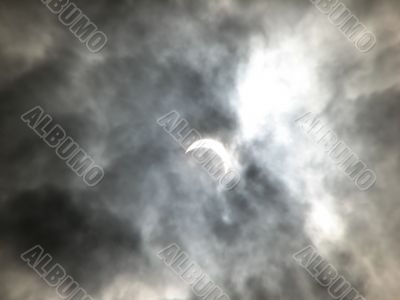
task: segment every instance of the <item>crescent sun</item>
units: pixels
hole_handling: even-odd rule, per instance
[[[217,154],[222,161],[224,165],[225,173],[228,171],[231,165],[231,159],[230,155],[222,143],[212,139],[200,139],[202,140],[195,141],[186,151],[186,153],[197,150],[202,148],[211,150]]]

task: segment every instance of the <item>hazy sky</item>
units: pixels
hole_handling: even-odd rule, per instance
[[[312,300],[333,299],[292,258],[293,253],[312,244],[366,299],[397,300],[399,295],[400,263],[399,146],[400,118],[400,2],[396,0],[342,1],[377,36],[377,44],[369,53],[361,53],[311,2],[304,0],[179,0],[73,1],[109,38],[106,48],[96,54],[92,53],[39,1],[5,1],[0,2],[0,152],[0,300],[47,300],[60,298],[18,256],[38,243],[58,262],[97,300],[195,300],[190,287],[169,270],[155,254],[171,243],[179,244],[233,300]],[[155,121],[172,110],[179,112],[202,135],[222,142],[238,163],[242,180],[233,191],[222,191],[206,172],[187,158],[178,144]],[[44,108],[105,170],[104,180],[95,188],[87,187],[19,117],[37,104]],[[318,115],[377,173],[377,182],[371,190],[362,192],[293,121],[308,111]]]

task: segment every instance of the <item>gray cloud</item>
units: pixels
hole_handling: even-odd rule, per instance
[[[399,129],[398,106],[397,51],[399,47],[397,1],[349,1],[345,2],[378,37],[377,48],[363,55],[308,1],[148,1],[98,1],[94,3],[74,2],[110,37],[106,48],[98,54],[91,54],[41,3],[5,1],[0,12],[0,99],[1,152],[0,211],[0,259],[5,266],[0,276],[6,284],[0,285],[0,299],[52,299],[57,296],[19,260],[20,253],[39,243],[72,274],[98,300],[159,300],[168,297],[184,297],[195,299],[186,286],[159,261],[154,253],[170,243],[178,243],[232,299],[326,299],[330,296],[292,260],[292,254],[311,243],[366,297],[393,300],[398,294],[398,214],[397,203],[399,159],[396,135]],[[241,168],[242,180],[237,188],[229,192],[221,192],[207,174],[187,158],[175,141],[157,125],[156,119],[174,109],[204,136],[219,139],[234,152]],[[378,184],[368,193],[360,193],[292,124],[305,110],[319,113],[335,130],[378,174]],[[65,165],[20,119],[20,114],[39,104],[105,169],[105,178],[97,188],[88,188]],[[265,101],[255,103],[255,108],[245,121],[240,117],[246,103],[252,103],[251,97],[240,99],[241,81],[259,48],[268,55],[263,66],[270,67],[270,56],[276,65],[268,78],[253,77],[261,82]],[[254,138],[246,139],[243,134],[243,121],[253,122],[261,111],[266,111],[265,123],[258,127]],[[332,225],[315,208],[325,207],[337,222]],[[305,87],[308,79],[313,88],[300,95],[294,77]]]

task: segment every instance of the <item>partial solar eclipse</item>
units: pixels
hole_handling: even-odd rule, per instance
[[[230,155],[223,145],[223,144],[215,140],[211,139],[202,139],[193,143],[186,151],[186,153],[192,152],[193,151],[197,151],[201,149],[210,150],[217,154],[217,155],[221,160],[223,162],[224,168],[225,173],[228,172],[231,166],[231,159]]]

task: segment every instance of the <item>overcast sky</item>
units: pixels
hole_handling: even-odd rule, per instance
[[[312,300],[333,299],[292,258],[293,253],[312,244],[366,299],[398,300],[400,272],[399,138],[400,126],[400,2],[396,0],[342,1],[377,38],[376,46],[366,54],[361,52],[308,0],[179,0],[73,1],[108,37],[108,43],[100,53],[92,53],[39,1],[1,1],[0,6],[0,171],[0,300],[47,300],[60,298],[18,256],[38,243],[77,280],[95,300],[195,300],[189,286],[167,268],[155,253],[172,243],[178,243],[233,300]],[[205,171],[186,156],[181,147],[155,121],[172,110],[176,111],[204,136],[220,141],[236,160],[242,177],[239,185],[231,191],[222,191]],[[38,104],[54,118],[105,171],[104,180],[94,188],[87,187],[19,117]],[[377,183],[369,190],[362,193],[294,121],[307,112],[317,115],[377,174]]]

